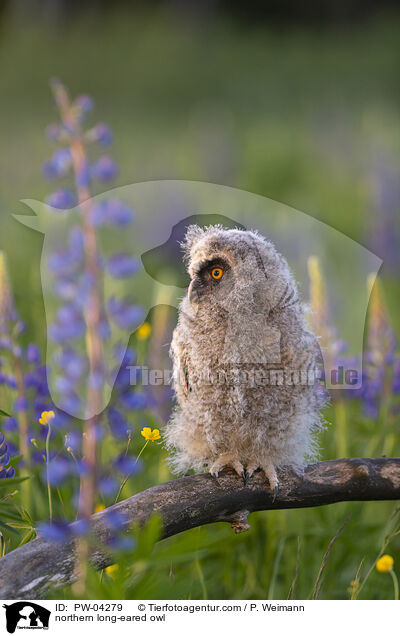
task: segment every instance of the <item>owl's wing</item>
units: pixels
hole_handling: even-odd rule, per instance
[[[190,382],[189,363],[189,345],[181,332],[179,324],[174,331],[170,349],[170,353],[173,363],[173,374],[174,388],[179,402],[187,400],[192,389]]]
[[[319,341],[314,334],[305,329],[302,334],[302,339],[294,344],[285,342],[282,347],[281,352],[281,363],[284,368],[293,369],[309,370],[314,369],[318,375],[323,375],[323,358]]]

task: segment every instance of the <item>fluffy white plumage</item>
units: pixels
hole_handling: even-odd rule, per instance
[[[306,327],[295,281],[284,258],[269,241],[256,232],[212,226],[202,229],[197,226],[190,226],[183,246],[191,281],[187,294],[181,303],[178,323],[173,335],[171,348],[174,370],[174,386],[177,402],[175,410],[166,430],[167,447],[171,452],[171,463],[176,472],[183,473],[191,469],[198,472],[208,469],[215,475],[226,466],[230,466],[247,479],[258,468],[263,469],[272,489],[278,488],[276,468],[287,464],[300,470],[305,461],[316,455],[315,432],[322,426],[320,411],[324,403],[323,391],[313,377],[319,355],[319,347],[316,339]]]

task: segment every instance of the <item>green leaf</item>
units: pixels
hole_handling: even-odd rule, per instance
[[[10,488],[15,485],[20,483],[30,478],[30,477],[26,476],[24,477],[17,477],[0,479],[0,488]]]
[[[2,528],[2,529],[10,532],[16,534],[18,534],[16,530],[7,524],[3,523],[0,519],[0,528]]]
[[[11,417],[11,415],[5,411],[1,409],[0,410],[0,416],[9,417]]]
[[[18,547],[20,547],[35,538],[36,534],[36,533],[35,529],[31,528],[27,533],[21,540]]]
[[[19,456],[12,457],[10,460],[10,465],[14,467],[15,467],[20,463],[23,458],[23,455],[19,455]]]
[[[20,510],[21,518],[25,520],[32,528],[34,525],[32,518],[28,510],[24,508],[20,508]]]
[[[5,510],[4,505],[0,510],[1,519],[5,522],[15,522],[20,523],[21,521],[21,517],[18,513],[17,511],[13,511],[11,510],[9,511]]]

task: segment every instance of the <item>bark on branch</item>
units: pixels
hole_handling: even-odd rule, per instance
[[[372,459],[353,458],[321,462],[308,465],[301,477],[289,469],[279,471],[280,488],[275,498],[268,489],[262,473],[256,473],[245,487],[241,478],[229,471],[224,471],[217,480],[207,474],[186,477],[155,486],[137,494],[110,508],[124,513],[127,519],[127,530],[132,522],[145,523],[153,512],[159,512],[163,522],[162,539],[195,527],[215,522],[230,522],[237,533],[248,529],[247,515],[252,511],[262,510],[313,507],[344,501],[389,500],[400,499],[400,458],[380,458]],[[73,582],[75,561],[75,544],[72,540],[62,544],[53,543],[40,537],[6,555],[0,559],[0,599],[41,599],[51,586],[56,587]],[[100,549],[111,535],[106,520],[106,510],[92,516],[91,523],[96,545],[91,554],[91,561],[98,570],[110,565],[110,556]]]

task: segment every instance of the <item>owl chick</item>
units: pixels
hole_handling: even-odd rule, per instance
[[[173,380],[177,404],[166,431],[166,444],[172,456],[170,461],[175,472],[183,473],[190,469],[200,472],[207,468],[215,478],[224,467],[230,466],[246,480],[258,469],[263,470],[272,491],[278,488],[277,467],[289,465],[298,470],[316,453],[315,432],[323,426],[320,411],[324,403],[323,391],[315,380],[315,372],[320,351],[316,338],[307,330],[295,282],[286,260],[277,251],[272,243],[256,232],[212,226],[207,227],[189,226],[183,246],[191,282],[180,307],[178,323],[174,331],[170,351],[173,362]]]

